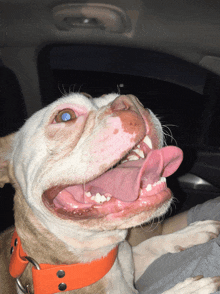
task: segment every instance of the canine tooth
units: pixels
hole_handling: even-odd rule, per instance
[[[106,199],[108,201],[112,198],[108,196]]]
[[[132,155],[131,154],[128,158],[128,161],[132,161],[140,159],[137,157],[139,156]]]
[[[93,196],[92,195],[91,200],[95,200],[95,196]]]
[[[124,160],[120,163],[124,163],[128,161],[129,160]]]
[[[133,151],[137,153],[141,158],[144,158],[144,152],[142,150],[138,149],[134,149]]]
[[[140,148],[140,144],[138,144],[137,147]]]
[[[146,135],[143,141],[146,145],[147,144],[150,149],[152,149],[152,144],[151,139],[147,136]]]

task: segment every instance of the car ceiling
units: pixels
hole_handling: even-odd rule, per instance
[[[36,56],[41,48],[48,44],[80,44],[121,46],[126,47],[144,49],[170,55],[208,70],[216,74],[220,75],[220,0],[202,0],[198,1],[186,0],[169,0],[165,1],[159,0],[124,0],[92,1],[22,0],[0,0],[1,17],[0,22],[0,47],[1,59],[4,65],[12,69],[17,75],[22,88],[23,94],[26,99],[32,95],[33,99],[32,106],[27,106],[29,114],[40,108],[40,95],[37,83],[37,71],[35,62]],[[30,87],[26,86],[26,81],[21,76],[29,75]],[[88,24],[80,24],[83,19],[89,19]],[[24,63],[29,63],[29,66]]]

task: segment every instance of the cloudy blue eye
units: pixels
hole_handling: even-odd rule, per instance
[[[55,118],[55,120],[57,123],[66,122],[76,119],[77,117],[75,113],[72,109],[64,109],[60,111],[59,111]]]
[[[71,115],[70,114],[66,112],[67,113],[63,113],[61,117],[62,121],[69,121],[71,119]]]

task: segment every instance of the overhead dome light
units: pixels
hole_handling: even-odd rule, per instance
[[[122,33],[130,29],[129,20],[127,16],[124,11],[119,8],[115,6],[102,4],[90,3],[84,4],[67,4],[59,5],[53,8],[53,17],[55,21],[56,26],[61,30],[70,30],[74,28],[98,29],[105,30],[109,32]]]

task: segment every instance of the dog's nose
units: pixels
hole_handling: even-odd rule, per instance
[[[128,97],[124,95],[122,95],[118,97],[112,102],[111,107],[112,112],[121,111],[126,110],[124,111],[134,108],[134,105],[131,99]]]

